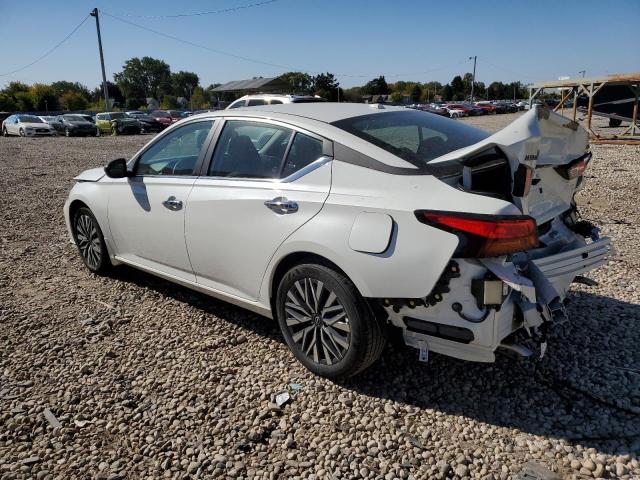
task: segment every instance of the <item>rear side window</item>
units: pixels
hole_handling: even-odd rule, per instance
[[[438,115],[412,110],[386,112],[353,117],[334,122],[333,125],[365,140],[397,156],[420,168],[426,168],[428,163],[432,160],[453,151],[477,143],[490,135],[486,132]]]
[[[285,178],[290,175],[312,163],[322,156],[323,146],[321,140],[309,136],[301,133],[296,133],[295,137],[286,160],[284,168],[281,177]]]
[[[231,109],[240,108],[245,106],[246,100],[242,99],[244,100],[240,100],[233,103],[227,108]]]
[[[225,124],[217,144],[209,170],[209,176],[241,178],[278,178],[281,170],[283,160],[293,131],[288,128],[266,123],[240,120],[229,120]]]
[[[270,102],[271,105],[279,104],[283,104],[283,102],[279,100],[275,99],[272,99]]]
[[[247,106],[256,106],[265,105],[266,103],[267,102],[263,99],[250,99],[248,102]]]

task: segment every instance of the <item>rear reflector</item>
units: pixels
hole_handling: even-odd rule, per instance
[[[414,213],[419,221],[428,225],[456,234],[460,241],[455,253],[454,257],[494,257],[527,250],[538,247],[537,227],[534,219],[527,216],[507,216],[463,213],[455,212],[424,210],[419,210]]]
[[[592,156],[592,152],[588,152],[585,155],[573,161],[567,165],[556,167],[556,171],[563,177],[568,180],[574,179],[583,175]]]

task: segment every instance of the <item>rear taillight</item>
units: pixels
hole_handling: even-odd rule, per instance
[[[592,152],[588,152],[588,153],[581,157],[573,161],[567,165],[556,167],[556,171],[565,179],[570,180],[582,176],[584,173],[592,156]]]
[[[534,219],[527,216],[507,216],[463,213],[455,212],[424,210],[415,211],[418,220],[423,223],[457,235],[460,241],[454,255],[456,257],[494,257],[527,250],[538,247],[537,227]]]

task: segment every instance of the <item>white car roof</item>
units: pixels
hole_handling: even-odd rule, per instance
[[[364,115],[394,111],[406,111],[406,108],[374,104],[345,103],[325,102],[312,102],[310,103],[296,103],[273,105],[269,105],[246,107],[229,110],[223,110],[212,113],[217,116],[230,116],[237,115],[258,116],[262,117],[267,116],[274,119],[282,118],[283,119],[291,116],[300,117],[325,123],[330,123],[347,118]]]
[[[328,124],[332,122],[351,117],[395,111],[407,111],[404,107],[381,106],[370,104],[315,102],[311,103],[297,103],[246,107],[229,110],[222,110],[194,115],[175,124],[200,118],[232,117],[265,118],[292,124],[348,146],[391,166],[407,168],[416,168],[411,164],[375,145],[336,127]]]

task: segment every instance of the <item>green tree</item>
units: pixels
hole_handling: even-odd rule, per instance
[[[29,92],[29,87],[28,85],[18,81],[11,82],[3,89],[3,93],[9,94],[15,98],[15,94],[19,92]]]
[[[76,110],[84,110],[88,107],[88,102],[84,95],[78,92],[70,91],[65,92],[59,97],[59,101],[63,109],[71,111]]]
[[[422,96],[422,89],[420,85],[416,83],[411,90],[410,94],[412,101],[416,103],[419,102]]]
[[[107,81],[107,88],[109,99],[114,101],[114,105],[125,105],[125,100],[123,94],[117,85],[113,82]],[[90,97],[92,104],[92,109],[99,110],[104,110],[104,97],[102,85],[99,85],[91,92]],[[146,105],[146,97],[134,99],[139,105]],[[102,106],[101,108],[97,108],[98,104]]]
[[[199,79],[198,75],[192,72],[180,71],[176,73],[172,73],[170,77],[172,94],[176,96],[184,97],[189,99],[191,96],[193,91],[199,84]]]
[[[451,85],[447,84],[442,88],[441,92],[442,100],[445,101],[449,101],[453,99],[454,97],[454,91]]]
[[[211,104],[210,97],[209,93],[199,86],[194,88],[190,101],[190,108],[195,109],[199,109],[210,108]]]
[[[313,79],[311,76],[303,72],[288,72],[281,75],[279,78],[290,86],[292,93],[307,94],[311,94],[313,85],[314,84]]]
[[[0,93],[0,111],[11,112],[15,111],[17,108],[16,103],[12,95],[5,93]]]
[[[452,80],[450,84],[452,91],[452,100],[463,100],[465,97],[465,85],[463,80],[461,76],[457,75]]]
[[[50,86],[55,92],[55,94],[59,97],[68,92],[73,92],[78,94],[85,98],[85,100],[90,100],[91,94],[87,87],[83,85],[78,82],[62,81],[53,82]]]
[[[312,90],[315,95],[318,95],[330,101],[336,101],[339,95],[343,93],[341,89],[339,91],[339,83],[332,73],[327,72],[326,74],[319,74],[313,77],[313,81]]]
[[[364,94],[369,95],[384,95],[389,94],[390,89],[383,75],[368,82],[362,88]]]
[[[29,111],[35,110],[33,98],[30,92],[20,91],[14,94],[15,101],[16,105],[16,110],[24,112]]]
[[[179,108],[179,105],[175,96],[171,95],[164,95],[163,99],[161,103],[161,108],[166,109],[175,109]]]
[[[170,93],[171,89],[171,74],[169,65],[161,60],[146,56],[140,59],[136,57],[130,59],[125,62],[121,72],[114,74],[114,79],[125,98],[145,99],[148,97],[159,99],[164,93]]]
[[[49,110],[54,111],[59,109],[58,97],[54,89],[49,85],[37,83],[30,86],[29,93],[32,98],[34,109],[41,111]]]
[[[402,103],[404,99],[404,94],[398,91],[394,92],[393,92],[390,97],[392,103]]]

